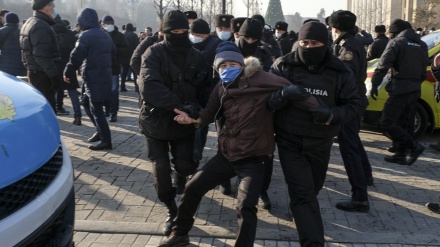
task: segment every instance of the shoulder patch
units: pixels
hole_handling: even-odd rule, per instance
[[[341,55],[341,60],[348,61],[352,60],[353,58],[353,53],[350,51],[344,51]]]

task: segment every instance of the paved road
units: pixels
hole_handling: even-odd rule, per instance
[[[74,240],[77,246],[155,246],[162,240],[161,231],[161,224],[166,217],[166,210],[162,203],[158,201],[153,185],[152,164],[146,159],[144,139],[138,132],[138,116],[137,97],[133,90],[133,85],[129,83],[129,92],[121,93],[120,110],[117,123],[110,123],[114,149],[110,152],[89,150],[86,140],[95,132],[91,124],[84,116],[82,127],[71,124],[73,116],[58,116],[63,139],[69,150],[75,168],[76,222]],[[349,198],[350,188],[337,144],[332,149],[329,169],[325,185],[319,196],[328,246],[440,246],[440,215],[431,213],[424,205],[426,202],[439,199],[440,191],[440,163],[438,154],[428,148],[415,164],[409,167],[391,164],[384,162],[385,149],[391,142],[373,129],[362,131],[361,136],[372,165],[376,185],[369,188],[371,210],[367,213],[351,213],[340,211],[334,207],[336,202]],[[235,202],[234,197],[222,195],[218,190],[212,190],[205,195],[196,215],[195,227],[190,233],[192,246],[233,246],[236,225]],[[273,203],[272,211],[258,211],[259,220],[256,246],[299,246],[295,226],[288,208],[288,196],[279,161],[276,157],[269,195]],[[216,142],[215,133],[211,127],[202,164],[216,152]],[[436,138],[440,138],[440,133],[422,138],[422,143],[426,146]],[[66,108],[72,112],[68,98],[65,98]],[[238,181],[234,180],[234,189]]]

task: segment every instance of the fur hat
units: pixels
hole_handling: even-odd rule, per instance
[[[339,10],[337,11],[332,13],[329,18],[329,25],[334,28],[336,28],[342,31],[350,31],[354,30],[357,18],[356,15],[349,11],[343,10]]]
[[[189,29],[189,26],[188,21],[184,13],[179,10],[174,10],[167,12],[164,17],[162,23],[162,31],[165,32],[170,32],[171,30],[182,29]]]
[[[231,19],[230,23],[231,31],[234,33],[239,32],[240,29],[242,25],[247,18],[245,17],[237,17],[239,18],[235,18]]]
[[[134,27],[132,23],[128,23],[128,25],[127,23],[125,29],[127,30],[134,31]]]
[[[276,22],[275,26],[275,30],[278,30],[287,31],[288,27],[288,23],[287,23],[283,21],[280,21]]]
[[[215,16],[215,26],[218,27],[223,27],[230,28],[230,22],[234,17],[233,15],[225,14],[220,14]]]
[[[214,65],[215,69],[219,69],[217,68],[224,62],[230,61],[231,62],[236,62],[244,66],[244,58],[238,47],[235,43],[231,42],[224,42],[219,44],[216,50],[216,53],[214,61]]]
[[[40,10],[50,3],[54,1],[55,0],[32,0],[32,9],[35,10]]]
[[[198,17],[197,13],[194,11],[188,11],[184,12],[184,13],[188,20],[189,19],[197,19]]]
[[[376,25],[374,31],[377,33],[385,33],[386,31],[386,29],[384,25]]]

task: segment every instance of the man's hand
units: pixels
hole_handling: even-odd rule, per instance
[[[183,111],[177,110],[179,109],[174,109],[174,112],[179,115],[174,117],[174,120],[180,124],[190,124],[197,123],[199,122],[189,117],[187,113]]]
[[[191,118],[195,119],[199,118],[200,114],[199,113],[200,107],[190,104],[185,104],[178,110],[185,112]]]
[[[436,55],[433,61],[433,63],[434,67],[438,68],[440,65],[440,53]]]
[[[287,99],[293,101],[300,101],[305,99],[310,96],[310,92],[309,94],[303,87],[293,84],[284,87],[282,91],[282,96]]]
[[[378,88],[374,86],[373,86],[370,92],[370,95],[373,100],[377,100],[378,92]]]
[[[329,125],[330,124],[332,119],[333,119],[333,113],[330,107],[323,105],[320,106],[312,109],[311,110],[312,114],[314,123],[319,124],[325,125]]]

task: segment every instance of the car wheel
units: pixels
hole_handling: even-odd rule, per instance
[[[417,103],[416,108],[416,112],[414,121],[414,137],[417,138],[424,134],[428,126],[429,122],[429,120],[428,115],[424,107],[419,103]]]

